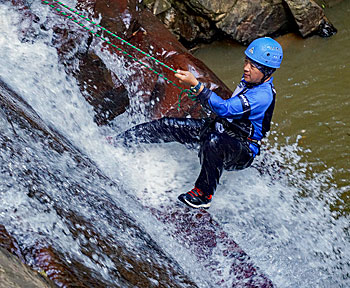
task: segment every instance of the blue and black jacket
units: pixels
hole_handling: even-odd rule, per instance
[[[233,132],[245,137],[250,142],[249,146],[255,155],[259,153],[260,141],[270,129],[270,124],[275,104],[275,99],[276,93],[273,84],[273,76],[267,82],[254,86],[250,86],[243,78],[230,98],[225,100],[220,97],[214,92],[207,88],[204,88],[198,97],[202,105],[208,108],[217,115],[216,122],[216,128],[219,132],[224,131],[228,133]],[[220,128],[220,122],[222,126]]]

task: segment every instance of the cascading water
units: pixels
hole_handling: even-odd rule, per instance
[[[87,239],[77,221],[69,221],[61,216],[76,212],[84,221],[92,223],[102,238],[126,243],[130,250],[141,249],[153,241],[163,249],[199,287],[215,287],[219,281],[235,277],[229,273],[231,262],[223,256],[225,247],[218,245],[208,259],[195,260],[188,243],[170,234],[176,230],[174,222],[164,223],[151,214],[152,208],[165,213],[168,208],[175,213],[186,208],[176,202],[177,195],[191,188],[200,168],[196,153],[177,144],[147,145],[131,150],[111,146],[105,139],[105,135],[114,135],[120,132],[110,129],[125,129],[132,122],[140,122],[146,118],[142,115],[133,116],[127,113],[116,118],[109,127],[98,127],[93,121],[94,113],[81,94],[74,78],[68,75],[59,63],[56,49],[50,45],[52,34],[51,30],[44,32],[37,26],[35,42],[23,42],[19,40],[19,17],[9,4],[0,4],[0,79],[28,103],[48,127],[62,135],[81,153],[97,165],[96,171],[80,166],[66,153],[49,152],[47,146],[32,140],[30,132],[15,123],[3,111],[0,118],[2,142],[11,143],[10,149],[4,144],[1,153],[2,168],[0,190],[0,220],[23,247],[33,247],[42,240],[48,241],[67,258],[81,261],[110,286],[133,287],[119,280],[115,265],[106,251],[96,245],[98,236]],[[332,168],[320,173],[313,173],[307,160],[307,151],[300,148],[297,139],[291,142],[283,136],[272,133],[269,138],[275,137],[273,144],[266,143],[266,148],[253,166],[245,171],[224,173],[209,213],[223,228],[230,238],[234,239],[277,287],[346,287],[350,286],[348,221],[346,217],[334,217],[330,207],[339,193],[338,188],[331,182]],[[113,223],[119,212],[109,210],[108,201],[121,208],[149,234],[151,238],[144,237],[137,243],[132,235],[140,233],[132,227],[122,227],[122,223]],[[44,22],[48,11],[39,1],[33,1],[31,9],[41,16],[40,23]],[[222,274],[208,275],[204,267],[214,261]],[[147,249],[140,258],[154,257],[162,266],[161,253],[151,255]],[[119,67],[109,67],[123,77],[128,73],[121,62]],[[179,278],[173,282],[179,287],[191,287],[189,283]],[[127,88],[132,94],[141,95],[129,82]],[[40,183],[34,182],[31,173],[40,175]],[[36,197],[38,191],[45,191],[45,197]],[[130,109],[140,104],[134,99]],[[148,277],[155,287],[160,284]],[[197,212],[188,212],[196,218]]]

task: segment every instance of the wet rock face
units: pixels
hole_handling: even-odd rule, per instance
[[[4,247],[19,257],[22,261],[49,278],[59,287],[97,288],[102,287],[189,287],[193,288],[198,287],[175,260],[158,245],[144,229],[113,200],[105,189],[109,187],[116,192],[122,189],[105,175],[84,155],[64,138],[47,126],[35,112],[23,99],[0,80],[0,120],[5,125],[0,125],[0,159],[4,164],[1,171],[6,177],[8,187],[13,187],[10,193],[17,190],[19,198],[25,197],[21,205],[9,204],[2,209],[2,220],[5,225],[0,225],[0,246]],[[194,252],[193,256],[200,261],[208,275],[220,276],[220,284],[229,287],[274,287],[272,282],[254,265],[248,255],[234,242],[217,222],[205,211],[195,211],[172,206],[161,210],[145,207],[161,222],[170,227],[168,231],[184,247]],[[229,275],[219,267],[216,256],[226,257],[229,265]],[[122,198],[129,192],[121,190]],[[8,231],[15,231],[12,237]],[[3,195],[8,195],[6,189]]]
[[[63,137],[49,128],[21,97],[0,80],[0,115],[2,122],[0,137],[0,158],[3,163],[2,174],[12,181],[19,183],[14,189],[18,190],[26,200],[17,208],[2,208],[3,215],[0,230],[0,246],[8,250],[37,271],[41,271],[59,287],[198,287],[184,273],[180,266],[161,249],[143,229],[110,198],[105,190],[105,185],[118,191],[119,187],[99,170],[96,166]],[[28,223],[22,216],[25,211],[46,217],[52,210],[57,217],[49,230],[32,228],[39,223]],[[63,234],[73,241],[69,244],[79,243],[78,253],[75,249],[67,251],[67,238],[61,239],[56,233],[67,226]],[[100,269],[108,269],[109,280],[101,276]],[[100,265],[99,260],[107,258],[112,265]],[[66,165],[67,156],[76,169],[69,169]],[[95,190],[90,190],[94,182],[102,184]],[[7,231],[15,231],[16,239]],[[88,215],[84,214],[85,207],[89,211]],[[100,223],[107,223],[102,229]],[[88,263],[81,261],[83,257]],[[45,159],[50,159],[45,165]]]
[[[123,42],[119,39],[90,25],[91,29],[100,33],[124,52],[118,50],[80,27],[64,17],[51,8],[51,16],[45,23],[45,29],[54,29],[53,44],[57,49],[60,60],[65,66],[68,73],[72,74],[77,80],[83,95],[90,104],[94,107],[96,124],[104,125],[128,109],[132,113],[140,112],[140,106],[147,108],[141,112],[147,114],[151,118],[158,118],[162,116],[182,116],[191,115],[196,118],[204,115],[199,104],[194,103],[185,97],[181,101],[181,111],[177,109],[181,89],[189,87],[181,87],[173,72]],[[96,0],[84,1],[80,0],[73,9],[78,9],[91,18],[96,19],[101,16],[101,25],[136,47],[149,54],[173,69],[188,69],[198,76],[199,80],[206,84],[225,98],[230,96],[231,92],[206,65],[194,58],[180,42],[164,26],[153,14],[136,0],[108,1]],[[133,107],[129,107],[132,98],[137,99]],[[150,71],[150,68],[163,75],[162,77]],[[124,71],[119,70],[121,61]],[[89,23],[78,19],[83,24],[88,25]],[[175,86],[168,82],[164,77],[173,82]]]
[[[102,125],[106,124],[116,116],[124,113],[129,104],[128,92],[123,84],[119,80],[117,75],[111,73],[104,62],[95,54],[93,42],[93,36],[88,32],[78,28],[73,22],[67,19],[62,23],[55,23],[55,19],[51,19],[51,23],[54,35],[52,44],[56,47],[61,62],[65,67],[67,72],[76,78],[82,94],[90,105],[94,106],[95,116],[95,121],[98,125]],[[95,5],[92,1],[84,3],[80,1],[78,6],[84,9],[89,10],[93,9]]]
[[[95,115],[95,122],[100,125],[106,124],[116,116],[124,113],[129,105],[129,100],[128,93],[124,85],[108,70],[103,62],[97,55],[92,52],[80,56],[79,72],[76,72],[76,77],[79,82],[82,93],[87,101],[94,107]]]
[[[55,283],[59,287],[108,287],[113,286],[113,284],[101,279],[90,269],[82,263],[71,259],[49,246],[43,246],[39,244],[35,247],[31,247],[31,249],[26,249],[27,258],[31,260],[35,268],[41,271],[44,271],[45,275]],[[69,264],[66,260],[69,259]]]
[[[223,97],[228,97],[231,93],[229,89],[217,78],[213,72],[200,61],[194,58],[180,42],[164,26],[152,13],[138,4],[138,1],[96,1],[95,13],[103,15],[107,15],[106,20],[102,20],[102,25],[111,31],[120,31],[120,35],[131,44],[149,54],[173,69],[191,69],[199,77],[202,82],[206,83],[215,90],[219,89]],[[146,104],[147,110],[151,118],[158,118],[162,116],[184,116],[190,114],[195,117],[203,115],[200,107],[187,99],[182,100],[181,112],[177,110],[178,104],[178,100],[181,90],[173,85],[168,83],[161,77],[153,73],[146,67],[115,51],[107,47],[103,52],[115,53],[123,59],[131,75],[126,81],[137,86],[137,91],[142,91],[141,98]],[[174,72],[166,68],[127,45],[121,45],[121,42],[114,39],[114,43],[130,54],[178,85],[180,85],[178,81],[174,76]],[[123,20],[121,25],[115,25],[120,22],[120,18]],[[118,11],[118,13],[114,13],[110,15],[111,11]],[[130,98],[136,95],[129,95]],[[124,27],[124,31],[119,27]]]
[[[17,242],[14,238],[12,238],[10,234],[9,234],[4,226],[0,224],[0,246],[18,257],[21,261],[24,261],[24,258]]]

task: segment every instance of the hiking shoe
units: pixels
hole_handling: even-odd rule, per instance
[[[209,208],[211,203],[212,195],[210,195],[206,196],[201,190],[195,187],[190,191],[186,193],[179,195],[178,198],[180,201],[193,208],[203,208],[207,209]]]

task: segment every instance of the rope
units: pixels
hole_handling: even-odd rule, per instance
[[[100,34],[86,26],[81,22],[76,19],[69,14],[65,12],[60,8],[56,6],[57,4],[70,11],[99,29],[104,31],[115,38],[122,42],[122,44],[125,44],[134,49],[138,52],[151,59],[160,65],[164,67],[172,72],[176,74],[178,72],[149,54],[138,48],[102,26],[85,16],[80,12],[73,9],[61,2],[57,0],[53,0],[54,4],[49,1],[42,0],[42,4],[45,4],[54,9],[63,16],[67,17],[70,20],[96,37],[99,38],[113,48],[145,67],[150,71],[162,78],[177,88],[181,90],[181,91],[178,97],[178,106],[177,110],[180,110],[182,95],[185,94],[194,102],[196,96],[188,89],[184,89],[171,80],[164,75],[155,70],[148,65],[143,62],[135,57],[105,38]]]

